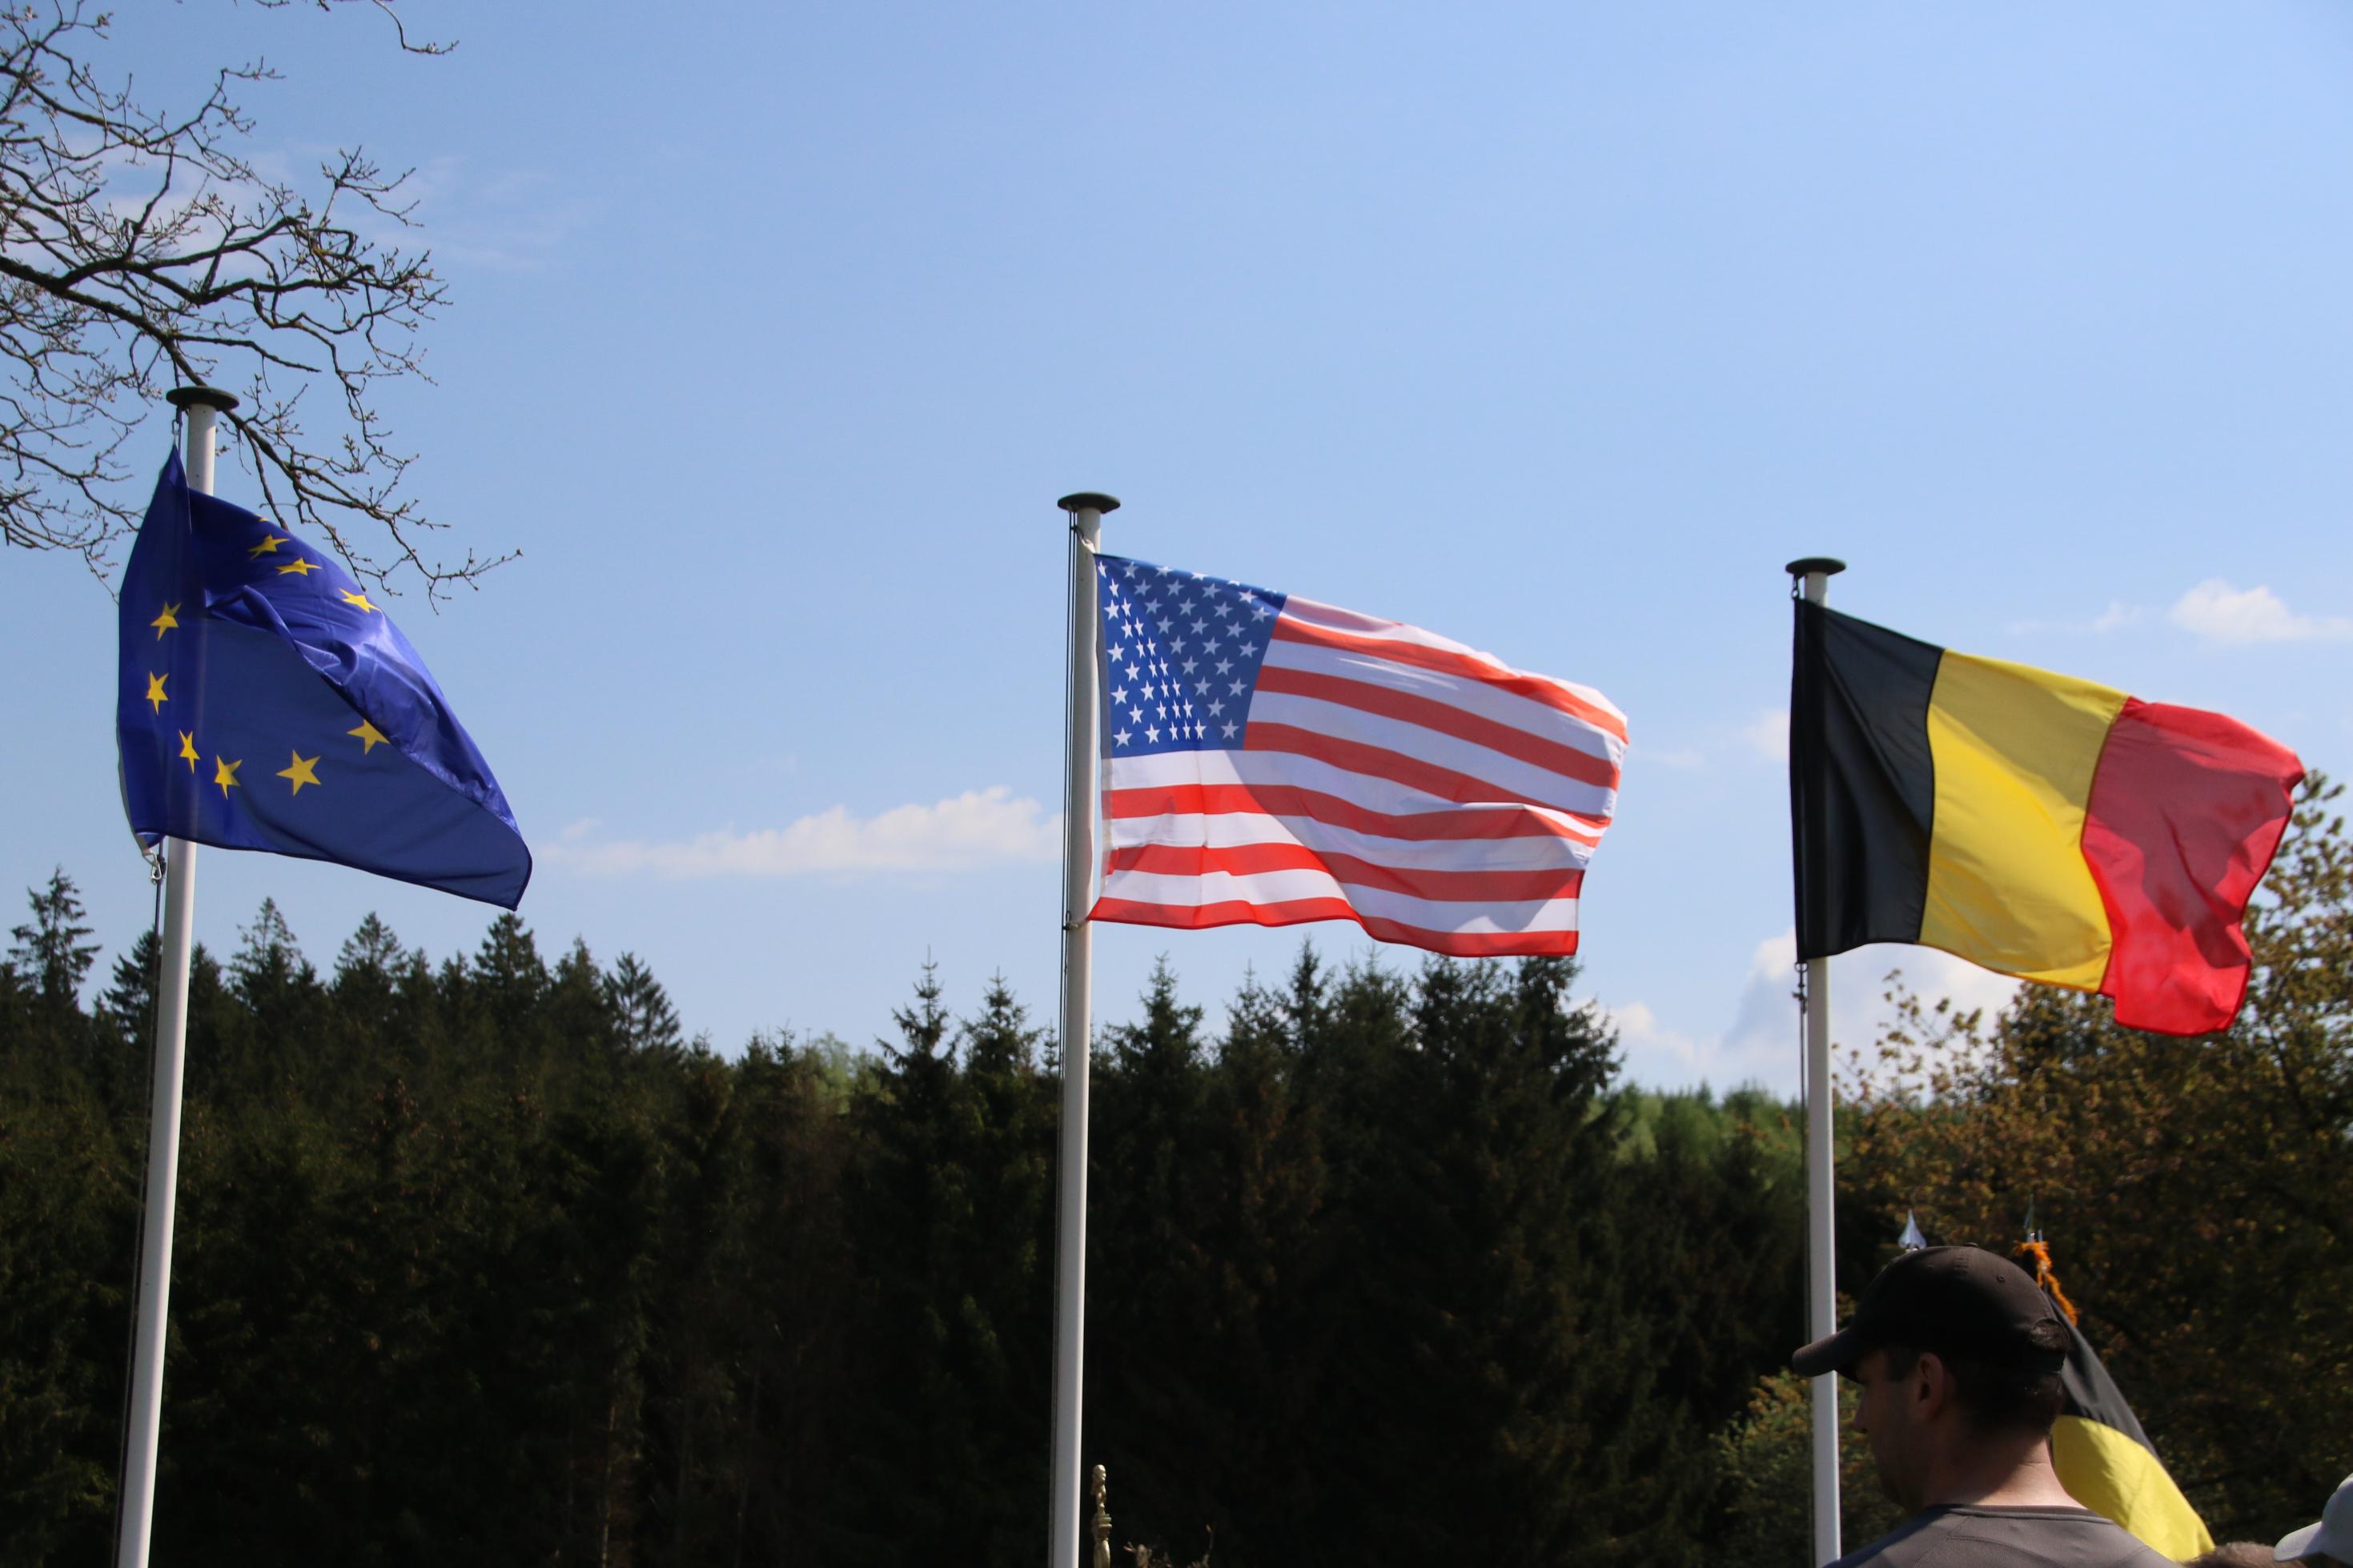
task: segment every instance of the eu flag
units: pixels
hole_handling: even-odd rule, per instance
[[[118,743],[125,805],[133,832],[148,845],[168,836],[227,848],[255,849],[334,862],[514,909],[529,879],[532,859],[500,786],[415,648],[339,563],[272,522],[187,487],[176,450],[161,474],[121,588]]]

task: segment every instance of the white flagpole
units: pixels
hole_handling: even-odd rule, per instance
[[[1081,491],[1057,502],[1071,516],[1070,621],[1060,1055],[1062,1089],[1060,1135],[1052,1495],[1048,1568],[1080,1568],[1082,1380],[1092,944],[1087,915],[1092,900],[1097,779],[1100,768],[1096,738],[1098,708],[1096,549],[1103,515],[1121,505],[1116,497]]]
[[[1806,1152],[1810,1340],[1819,1340],[1836,1331],[1833,1133],[1829,961],[1825,957],[1804,964],[1807,1128]],[[1811,1394],[1813,1560],[1818,1565],[1830,1563],[1841,1556],[1839,1395],[1836,1372],[1813,1378]],[[1808,558],[1790,563],[1786,570],[1801,580],[1804,597],[1810,604],[1826,604],[1828,577],[1844,569],[1843,563],[1829,558]]]
[[[165,839],[164,918],[157,980],[158,994],[151,1099],[151,1119],[135,1335],[133,1342],[122,1483],[119,1500],[118,1568],[145,1568],[149,1558],[159,1436],[172,1255],[192,942],[196,845],[175,837]],[[215,416],[237,405],[233,395],[207,387],[183,387],[167,395],[186,418],[185,466],[188,487],[207,496],[213,491]]]

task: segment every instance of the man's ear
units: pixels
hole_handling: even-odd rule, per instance
[[[1953,1400],[1954,1385],[1951,1370],[1936,1352],[1924,1351],[1918,1353],[1911,1377],[1907,1381],[1907,1396],[1915,1420],[1933,1418],[1943,1412]]]

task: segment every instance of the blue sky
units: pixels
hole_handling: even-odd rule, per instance
[[[1105,547],[1413,622],[1609,694],[1631,720],[1621,811],[1585,886],[1585,990],[1620,1016],[1636,1079],[1795,1085],[1785,791],[1778,737],[1787,683],[1786,559],[1842,555],[1833,603],[1927,639],[2238,714],[2339,776],[2353,773],[2353,16],[2328,4],[1885,5],[702,6],[403,6],[413,31],[459,41],[447,58],[402,58],[366,7],[271,12],[198,0],[121,14],[113,58],[153,99],[185,99],[206,66],[265,53],[287,79],[246,91],[258,151],[293,168],[353,141],[416,175],[419,219],[454,300],[426,338],[435,379],[389,400],[419,498],[470,546],[524,552],[437,616],[414,593],[393,606],[498,771],[540,860],[523,910],[545,943],[638,952],[723,1050],[765,1027],[872,1037],[930,954],[959,1006],[1001,970],[1043,1022],[1054,1012],[1065,491],[1119,493]],[[8,747],[0,888],[74,875],[111,951],[147,921],[150,894],[114,799],[111,605],[68,558],[0,559],[0,615],[20,673],[0,694]],[[199,932],[224,951],[268,894],[321,963],[370,909],[438,957],[477,942],[490,910],[332,868],[212,852],[199,870]],[[1349,926],[1188,934],[1107,927],[1098,938],[1098,1020],[1122,1019],[1157,954],[1214,1011],[1250,967],[1280,973],[1306,935],[1335,960],[1369,952]],[[2005,985],[1926,951],[1878,950],[1840,965],[1841,1030],[1861,1039],[1886,969],[1976,1001]]]

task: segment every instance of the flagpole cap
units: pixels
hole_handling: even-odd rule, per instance
[[[1100,492],[1077,492],[1061,497],[1057,504],[1060,509],[1073,512],[1082,510],[1092,510],[1100,513],[1107,513],[1118,509],[1122,504],[1118,498]]]
[[[1784,569],[1789,575],[1800,577],[1815,574],[1830,576],[1843,572],[1847,564],[1842,561],[1826,556],[1801,558],[1789,562]]]
[[[233,411],[240,402],[236,395],[221,389],[200,385],[175,387],[166,393],[166,401],[175,408],[184,411],[193,405],[202,405],[222,412]]]

